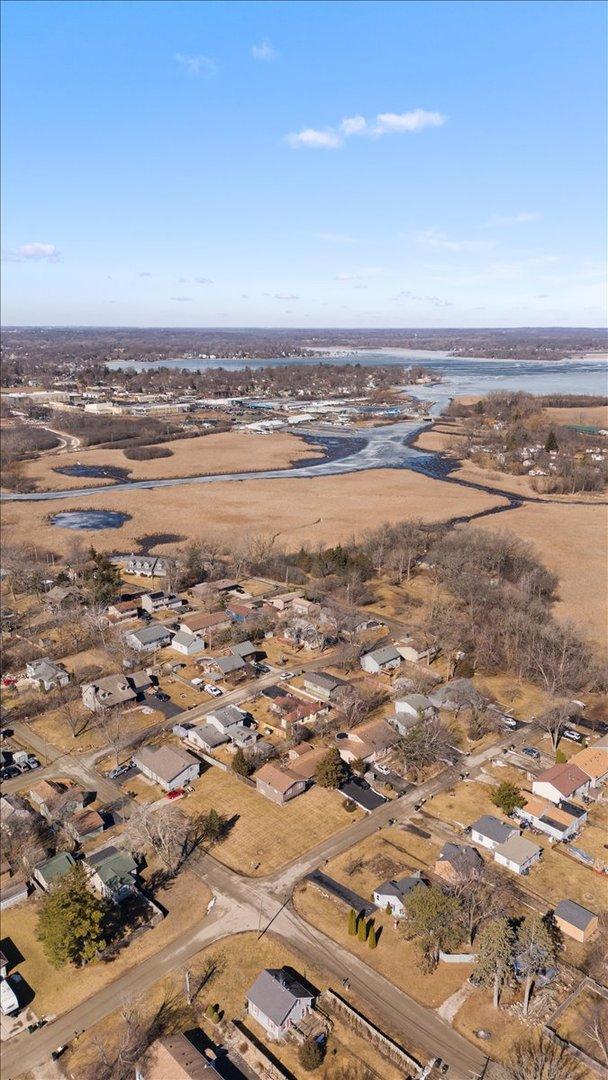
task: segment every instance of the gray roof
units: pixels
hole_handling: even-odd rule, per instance
[[[242,724],[245,717],[246,713],[233,704],[229,704],[213,710],[208,715],[209,719],[214,720],[225,730],[233,726]]]
[[[231,652],[236,656],[244,657],[256,653],[258,650],[257,646],[249,640],[247,640],[231,646]]]
[[[47,681],[56,678],[61,675],[65,674],[65,669],[60,665],[51,660],[47,657],[34,661],[27,664],[27,668],[31,673],[31,678],[38,678]]]
[[[393,645],[387,645],[371,651],[365,654],[365,656],[373,658],[378,664],[382,664],[396,660],[401,660],[402,658]]]
[[[167,783],[171,782],[186,769],[193,765],[200,765],[199,760],[191,754],[186,751],[166,745],[159,746],[144,746],[134,756],[133,761],[138,766],[147,768],[155,775]]]
[[[477,832],[495,842],[501,844],[507,841],[514,831],[519,831],[513,827],[504,823],[494,816],[488,815],[484,815],[471,824],[471,831]]]
[[[463,845],[451,842],[446,842],[440,852],[438,859],[449,862],[458,871],[462,873],[476,868],[483,864],[483,859],[477,850],[473,847],[469,845]]]
[[[247,994],[247,999],[269,1019],[277,1026],[281,1027],[298,999],[304,999],[313,1000],[313,995],[298,980],[283,969],[267,969],[262,971]]]
[[[595,913],[573,901],[569,899],[562,899],[556,906],[554,912],[556,918],[560,918],[582,931],[584,931],[591,921],[596,917]]]
[[[420,876],[420,872],[415,872],[410,875],[396,880],[388,880],[377,886],[374,891],[378,896],[393,896],[401,899],[408,894],[419,885],[425,885]]]
[[[133,631],[126,636],[138,639],[141,644],[149,644],[170,638],[171,634],[166,627],[159,623],[152,624],[136,631]]]
[[[519,865],[522,865],[541,851],[540,847],[520,835],[511,836],[506,842],[500,844],[495,850],[496,853],[500,854],[505,858]]]
[[[432,702],[427,696],[417,693],[412,693],[396,700],[409,704],[413,708],[419,711],[423,711],[429,708],[432,708]]]
[[[456,678],[441,686],[430,695],[432,704],[441,705],[450,702],[454,702],[462,706],[469,705],[479,706],[484,703],[484,698],[477,690],[470,679],[464,678]]]
[[[245,666],[243,659],[239,655],[231,654],[227,656],[215,658],[215,662],[217,666],[223,674],[229,674],[235,671],[239,670]]]
[[[342,685],[347,685],[345,681],[335,677],[325,672],[317,672],[313,671],[304,673],[303,678],[304,682],[321,688],[330,691],[335,688]]]
[[[206,723],[196,727],[191,730],[191,734],[195,734],[211,748],[224,744],[228,741],[227,736],[220,732],[216,727],[211,724]]]
[[[172,640],[172,645],[182,645],[187,647],[197,641],[200,642],[201,651],[205,647],[203,639],[199,638],[198,635],[187,630],[179,630],[174,636]]]

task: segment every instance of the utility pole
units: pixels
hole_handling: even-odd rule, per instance
[[[192,998],[190,982],[190,973],[187,968],[184,975],[185,987],[185,992],[188,1005],[191,1006],[192,1004]]]

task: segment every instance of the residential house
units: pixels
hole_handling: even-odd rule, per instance
[[[349,641],[354,639],[367,631],[381,629],[385,625],[376,617],[368,616],[358,612],[349,613],[340,619],[340,636]]]
[[[564,799],[569,799],[587,794],[590,786],[590,778],[583,770],[571,762],[557,764],[539,773],[534,779],[532,785],[533,793],[554,803],[558,804]]]
[[[555,804],[536,795],[527,792],[523,792],[526,801],[523,807],[516,807],[514,812],[517,817],[551,838],[559,841],[572,840],[587,819],[587,811],[579,805],[563,800],[559,804]]]
[[[303,689],[320,700],[329,703],[336,701],[350,684],[346,681],[322,671],[318,672],[304,672],[302,677]]]
[[[32,685],[37,689],[47,692],[58,687],[62,687],[67,685],[69,681],[69,674],[62,665],[56,663],[48,657],[26,663],[26,676]]]
[[[230,646],[230,652],[235,656],[240,658],[245,661],[253,661],[260,650],[250,639]]]
[[[365,653],[360,659],[360,664],[363,670],[371,674],[378,674],[387,673],[398,668],[402,661],[402,657],[393,645],[385,645]]]
[[[458,884],[480,871],[484,865],[482,857],[474,847],[452,842],[446,842],[440,852],[439,856],[434,865],[434,873],[450,884]]]
[[[195,655],[201,652],[206,648],[206,644],[203,638],[187,630],[179,630],[173,637],[170,647],[174,650],[182,655],[188,656]]]
[[[143,594],[140,598],[140,607],[151,615],[164,609],[179,610],[184,606],[183,600],[177,595],[173,593],[168,593],[161,590]]]
[[[494,849],[494,861],[520,875],[527,874],[532,866],[541,858],[542,848],[518,834],[511,837]]]
[[[434,717],[436,713],[435,707],[429,698],[425,695],[416,693],[412,693],[402,698],[396,699],[394,703],[395,713],[399,716],[410,717],[416,719],[430,719]]]
[[[124,639],[127,645],[139,652],[151,652],[168,645],[171,641],[173,633],[160,623],[152,623],[150,625],[137,630],[130,631],[124,635]]]
[[[470,679],[464,678],[455,678],[433,691],[429,696],[432,703],[436,708],[458,712],[463,709],[480,709],[486,704],[486,700],[475,687]]]
[[[231,739],[232,730],[236,727],[243,726],[249,715],[247,712],[230,703],[229,705],[218,707],[206,715],[206,722],[212,725],[221,733]]]
[[[46,593],[45,600],[52,609],[56,611],[75,606],[83,603],[83,596],[79,588],[74,585],[55,585]]]
[[[287,767],[281,766],[273,762],[267,762],[253,774],[257,790],[267,798],[278,805],[283,805],[298,795],[304,792],[307,786],[307,781],[297,776]]]
[[[29,799],[34,809],[49,821],[59,816],[69,816],[84,809],[86,803],[89,799],[89,793],[72,784],[43,779],[39,781],[30,788],[28,793]]]
[[[327,747],[323,746],[313,748],[308,742],[302,742],[290,748],[287,753],[286,758],[287,767],[292,774],[309,782],[314,779],[317,766],[327,755]]]
[[[397,918],[404,918],[406,913],[404,901],[413,890],[419,887],[427,888],[426,882],[422,879],[420,870],[396,880],[388,880],[377,886],[373,893],[373,901],[380,910],[389,912]]]
[[[119,903],[138,892],[136,881],[137,871],[137,866],[131,855],[125,850],[110,846],[86,856],[85,862],[90,874],[89,883],[104,898]]]
[[[128,620],[137,617],[139,609],[139,604],[136,598],[125,599],[109,605],[106,610],[106,615],[109,621],[114,623]]]
[[[43,891],[48,892],[52,885],[56,883],[60,878],[71,871],[76,864],[74,858],[70,852],[60,852],[50,858],[45,860],[37,865],[32,872],[32,878],[35,884],[39,886]]]
[[[190,590],[194,596],[205,601],[208,597],[221,593],[229,593],[233,591],[239,591],[239,587],[237,582],[231,579],[219,579],[217,580],[201,582],[193,586]]]
[[[232,621],[225,611],[217,611],[212,613],[196,612],[182,616],[179,625],[180,630],[187,631],[194,634],[197,634],[207,642],[213,635],[222,631],[227,630],[231,627]]]
[[[183,1032],[156,1039],[151,1045],[144,1058],[135,1065],[134,1080],[213,1080],[224,1073],[217,1070],[215,1054],[207,1058]],[[244,1075],[230,1063],[230,1074],[236,1080]]]
[[[326,643],[326,636],[311,622],[302,617],[298,617],[293,619],[283,627],[279,635],[287,644],[294,648],[300,648],[310,651],[323,649]]]
[[[587,908],[569,899],[563,899],[556,906],[554,912],[555,921],[562,933],[582,943],[586,942],[591,938],[598,928],[598,916]]]
[[[154,781],[166,791],[171,791],[181,788],[199,775],[200,771],[200,762],[191,754],[178,748],[163,745],[158,747],[144,746],[133,756],[133,761],[143,774]]]
[[[266,602],[279,612],[285,612],[289,607],[293,609],[296,602],[302,599],[300,594],[292,592],[281,594],[276,594],[267,598]],[[307,604],[310,602],[306,601],[304,602]]]
[[[0,797],[0,828],[4,830],[10,836],[11,832],[23,825],[31,825],[34,820],[34,812],[19,795],[8,794]]]
[[[400,640],[395,643],[395,647],[399,653],[402,659],[412,663],[424,663],[428,665],[438,654],[438,647],[435,645],[430,645],[423,641],[419,640],[411,635],[407,635],[404,639]]]
[[[94,682],[83,684],[81,690],[83,704],[91,711],[94,712],[125,704],[136,699],[137,695],[127,676],[120,673],[115,673],[102,678]]]
[[[342,759],[348,764],[360,759],[367,763],[376,762],[387,756],[392,747],[397,743],[399,736],[392,726],[383,718],[375,718],[364,723],[349,732],[339,732],[335,737],[335,743]]]
[[[578,767],[582,772],[586,774],[590,782],[590,788],[595,788],[604,784],[608,779],[608,750],[595,744],[582,750],[571,758],[570,762]]]
[[[493,815],[484,815],[471,825],[471,839],[489,850],[493,851],[499,846],[505,843],[513,836],[519,835],[519,829],[505,823]]]
[[[226,603],[226,613],[234,623],[242,623],[251,617],[264,606],[262,600],[253,600],[249,601],[237,600],[233,600]]]
[[[124,569],[127,574],[145,577],[165,577],[167,573],[166,565],[163,559],[154,556],[138,555],[131,554],[126,560],[124,564]]]
[[[86,808],[73,816],[66,824],[66,827],[71,834],[78,843],[82,843],[87,840],[102,833],[105,827],[104,819],[98,811]]]
[[[222,732],[215,726],[209,723],[204,724],[194,727],[188,729],[185,736],[186,740],[190,743],[197,749],[206,753],[210,753],[219,746],[229,742],[228,736]]]
[[[295,597],[291,605],[292,611],[296,614],[311,618],[317,615],[319,611],[319,604],[302,597]],[[269,598],[268,603],[271,603],[271,598]]]
[[[29,894],[27,883],[23,880],[14,881],[11,879],[9,884],[0,886],[0,912],[15,906],[27,899]]]
[[[314,1009],[315,995],[287,970],[283,969],[266,969],[261,972],[247,994],[247,1007],[249,1015],[263,1027],[270,1039],[279,1040],[285,1037],[292,1026],[296,1025]]]

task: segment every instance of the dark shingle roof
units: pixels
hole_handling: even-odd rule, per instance
[[[563,899],[557,905],[554,912],[555,916],[562,919],[571,925],[583,931],[596,916],[593,912],[586,908],[569,899]]]

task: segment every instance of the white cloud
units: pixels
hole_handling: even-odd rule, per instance
[[[298,148],[302,147],[316,149],[334,149],[340,147],[343,141],[339,134],[329,129],[324,131],[311,128],[307,128],[297,132],[289,133],[286,137],[286,141],[294,148]]]
[[[309,128],[287,134],[286,141],[294,148],[304,147],[313,148],[334,149],[342,146],[345,140],[352,136],[365,136],[378,137],[390,134],[417,133],[428,127],[440,127],[446,122],[447,117],[439,112],[432,112],[421,109],[418,109],[403,113],[383,113],[376,116],[375,121],[369,122],[361,114],[343,118],[337,126],[322,130]]]
[[[511,215],[492,215],[485,223],[485,227],[507,227],[538,220],[540,216],[537,212],[521,212]]]
[[[447,117],[439,112],[431,112],[421,109],[417,109],[403,113],[387,113],[379,114],[376,118],[376,123],[373,129],[373,134],[378,135],[388,134],[417,133],[427,127],[438,127],[445,124]]]
[[[300,296],[298,294],[288,293],[274,293],[274,298],[278,300],[291,301],[300,299]]]
[[[3,251],[2,260],[6,262],[41,261],[56,263],[60,261],[60,252],[54,245],[46,243],[36,242],[30,242],[23,245],[16,250]]]
[[[213,284],[213,280],[209,278],[205,277],[195,277],[193,282],[203,285],[208,285]]]
[[[256,60],[265,61],[271,61],[277,58],[279,54],[270,44],[266,39],[258,45],[254,44],[251,48],[252,55]]]
[[[192,302],[193,298],[188,296],[172,296],[170,299],[175,302]]]
[[[443,307],[452,306],[451,302],[434,295],[418,295],[408,290],[402,291],[393,298],[396,301],[411,301],[424,304],[433,307]]]
[[[345,244],[353,244],[358,243],[357,239],[351,236],[344,234],[320,232],[322,233],[315,234],[322,240],[330,243]]]
[[[436,228],[430,228],[425,230],[419,231],[416,235],[417,242],[426,246],[438,249],[453,251],[471,250],[477,248],[481,248],[486,246],[486,242],[477,240],[461,240],[452,238],[448,234],[441,230]]]
[[[360,275],[356,273],[343,272],[345,273],[340,273],[335,276],[335,280],[340,282],[344,282],[355,281],[360,280]]]
[[[363,116],[357,115],[349,118],[345,118],[341,121],[340,128],[345,135],[359,134],[366,130],[367,122]]]
[[[217,70],[217,64],[213,58],[203,55],[191,55],[180,53],[175,54],[176,61],[191,75],[196,77],[203,75],[209,77],[215,74]]]
[[[144,272],[139,272],[139,277],[142,278],[147,278],[152,276],[150,272],[146,271],[142,271]]]

